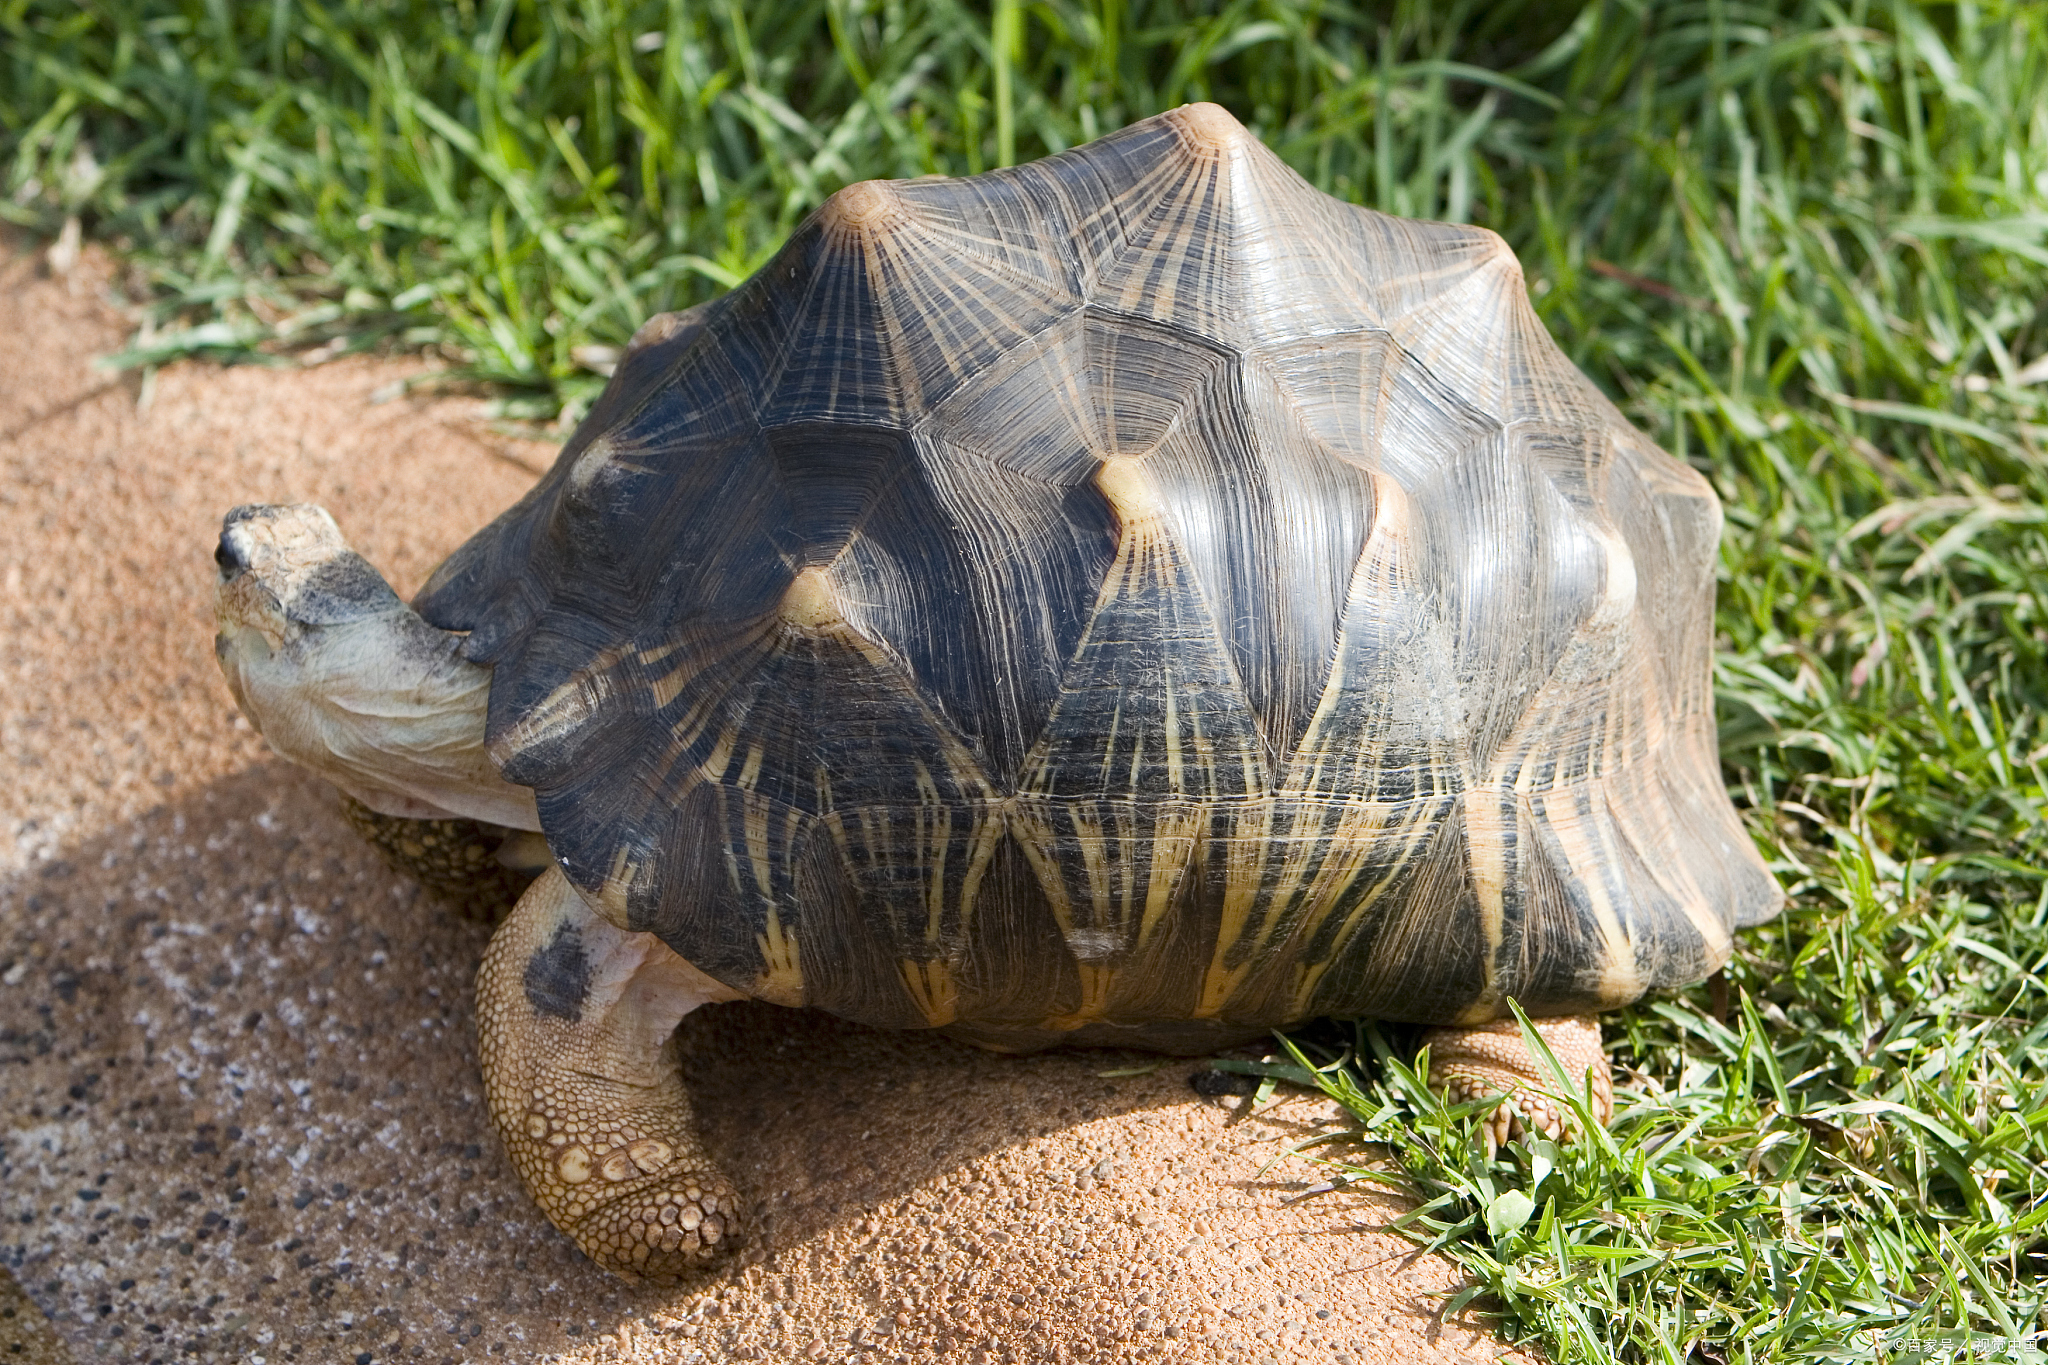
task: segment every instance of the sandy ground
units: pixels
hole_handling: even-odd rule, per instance
[[[1469,1322],[1438,1320],[1457,1273],[1381,1232],[1389,1205],[1344,1192],[1289,1202],[1317,1173],[1278,1148],[1334,1123],[1324,1105],[1294,1097],[1261,1114],[1190,1091],[1190,1064],[1101,1051],[1002,1059],[929,1036],[876,1034],[817,1015],[747,1005],[707,1009],[685,1024],[686,1061],[714,1150],[768,1215],[746,1263],[689,1291],[632,1289],[598,1271],[542,1219],[515,1183],[480,1102],[469,986],[487,936],[384,868],[346,829],[325,787],[275,759],[235,712],[210,656],[211,550],[223,511],[242,501],[320,501],[406,593],[467,533],[520,493],[549,452],[493,436],[466,399],[375,401],[420,363],[345,361],[310,370],[170,368],[150,388],[91,367],[127,333],[94,256],[54,279],[41,256],[0,249],[0,747],[9,779],[0,798],[0,1258],[79,1361],[717,1360],[1401,1362],[1520,1359]],[[58,1357],[0,1273],[1,1348]]]

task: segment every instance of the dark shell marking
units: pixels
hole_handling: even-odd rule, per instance
[[[705,308],[661,321],[534,492],[452,557],[417,605],[496,669],[488,735],[508,779],[536,787],[547,836],[568,875],[628,927],[647,929],[733,987],[887,1026],[943,1026],[1030,1041],[1189,1020],[1255,1028],[1324,1013],[1443,1022],[1597,1009],[1716,968],[1733,929],[1771,916],[1781,901],[1721,789],[1708,666],[1719,508],[1704,481],[1639,435],[1559,353],[1528,306],[1519,266],[1494,234],[1354,209],[1315,192],[1218,109],[1193,105],[1035,165],[964,179],[857,185],[834,197],[752,281]]]

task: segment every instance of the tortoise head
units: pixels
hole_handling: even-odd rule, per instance
[[[334,520],[323,508],[309,504],[239,506],[227,514],[214,556],[220,574],[215,613],[223,648],[231,641],[253,645],[251,631],[273,651],[308,628],[343,625],[406,609],[402,601],[372,566],[346,544]]]
[[[240,506],[227,515],[217,547],[216,656],[228,686],[245,715],[277,753],[324,776],[376,815],[410,820],[464,818],[529,830],[539,828],[531,793],[501,780],[482,746],[491,671],[460,656],[461,637],[438,629],[418,617],[364,558],[348,547],[332,517],[322,507],[303,505]]]

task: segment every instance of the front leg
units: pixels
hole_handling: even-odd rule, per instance
[[[349,825],[378,851],[388,865],[414,880],[465,918],[495,925],[504,919],[533,881],[553,860],[541,835],[462,817],[412,818],[382,814],[341,791],[341,811]]]
[[[732,1251],[743,1235],[744,1213],[731,1184],[704,1153],[683,1086],[673,1036],[680,1019],[700,1004],[742,998],[686,962],[652,934],[622,931],[590,910],[558,870],[551,867],[530,888],[492,939],[477,980],[480,1051],[489,1108],[524,1186],[549,1219],[601,1266],[629,1279],[670,1280],[713,1263]]]

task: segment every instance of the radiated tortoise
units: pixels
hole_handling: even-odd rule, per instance
[[[1719,506],[1704,480],[1635,431],[1554,346],[1530,308],[1517,261],[1492,232],[1363,211],[1315,192],[1219,107],[1190,105],[1042,162],[969,178],[857,183],[834,195],[754,278],[710,304],[647,322],[547,477],[451,557],[408,608],[313,506],[238,507],[220,538],[219,656],[240,704],[278,750],[332,778],[387,850],[445,884],[496,866],[484,842],[538,830],[553,860],[494,936],[478,984],[488,1103],[524,1182],[552,1220],[615,1272],[663,1279],[716,1258],[745,1236],[744,1203],[700,1147],[668,1039],[699,1003],[752,997],[892,1028],[939,1028],[995,1049],[1114,1043],[1196,1053],[1321,1015],[1428,1023],[1437,1082],[1467,1096],[1549,1083],[1508,1012],[1514,999],[1607,1103],[1596,1013],[1717,969],[1737,928],[1772,916],[1781,900],[1722,788],[1709,677]],[[1524,1091],[1495,1115],[1496,1135],[1565,1116]]]

